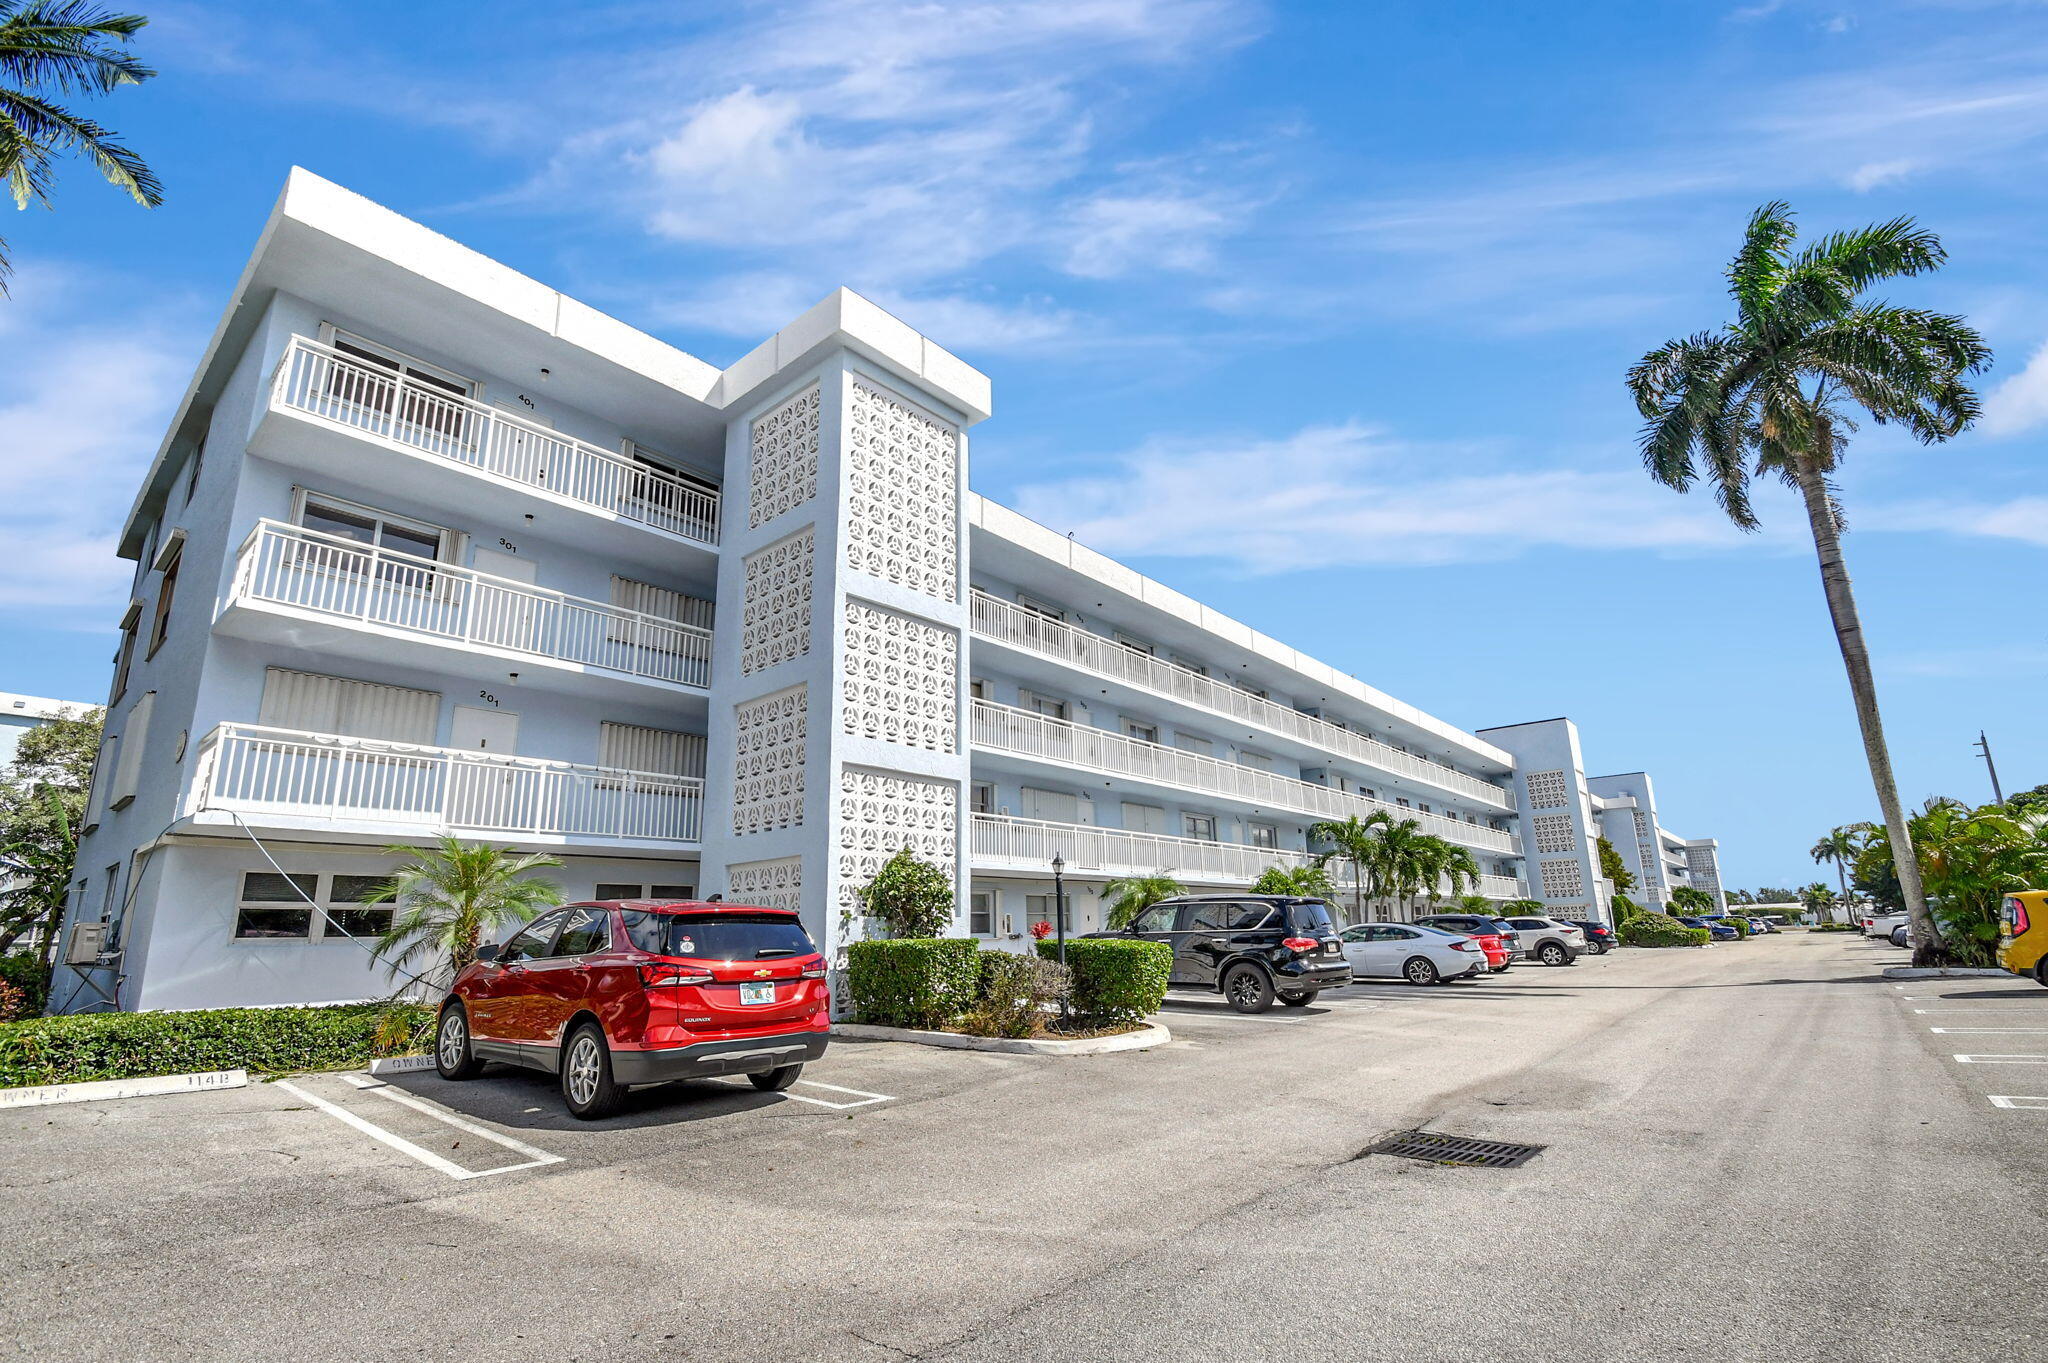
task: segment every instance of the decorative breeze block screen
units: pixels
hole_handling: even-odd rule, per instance
[[[820,387],[815,384],[755,420],[752,426],[749,493],[749,526],[754,529],[816,497],[820,446]]]
[[[959,441],[958,431],[857,380],[853,384],[846,454],[845,538],[848,567],[948,602],[958,599]]]
[[[801,861],[797,858],[728,865],[728,902],[795,911],[801,911]]]
[[[859,893],[893,855],[907,847],[915,857],[937,865],[950,879],[956,864],[959,784],[907,774],[848,766],[841,770],[839,799],[839,898],[842,909],[859,912]]]
[[[850,736],[874,739],[949,754],[956,752],[958,724],[958,634],[952,630],[862,602],[846,601],[842,730]]]
[[[1542,894],[1547,899],[1571,898],[1584,895],[1584,883],[1580,864],[1576,859],[1564,860],[1539,861]]]
[[[746,675],[809,653],[810,645],[815,531],[809,528],[746,557],[744,562],[741,652],[741,672]]]
[[[1570,814],[1536,816],[1532,820],[1535,850],[1540,853],[1549,853],[1575,851],[1576,846]]]
[[[733,831],[740,835],[803,825],[804,818],[807,687],[799,687],[735,706],[736,749],[733,800]]]
[[[1563,769],[1528,773],[1525,779],[1532,808],[1555,808],[1565,806],[1568,802],[1568,790]]]

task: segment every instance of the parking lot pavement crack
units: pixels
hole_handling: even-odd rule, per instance
[[[848,1328],[845,1333],[874,1347],[882,1349],[894,1354],[900,1358],[914,1360],[923,1356],[923,1354],[910,1352],[892,1344],[874,1338],[858,1330]]]

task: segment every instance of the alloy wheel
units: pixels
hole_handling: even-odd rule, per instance
[[[586,1031],[580,1034],[571,1046],[567,1063],[566,1084],[570,1098],[580,1107],[592,1103],[598,1088],[601,1059],[598,1044],[593,1036]]]
[[[451,1008],[443,1014],[439,1035],[438,1056],[443,1067],[450,1070],[460,1069],[465,1059],[467,1050],[466,1025],[463,1014],[459,1009]]]
[[[1230,993],[1233,1004],[1248,1006],[1256,1004],[1261,996],[1260,984],[1256,977],[1248,970],[1239,972],[1231,982]]]

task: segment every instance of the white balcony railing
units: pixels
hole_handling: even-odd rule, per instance
[[[628,609],[265,519],[246,538],[239,551],[229,604],[268,603],[308,611],[342,621],[363,621],[442,642],[471,645],[615,671],[649,679],[705,687],[710,678],[711,632]]]
[[[1314,855],[1300,850],[1268,848],[993,814],[975,814],[972,819],[973,863],[979,869],[1032,871],[1049,875],[1049,861],[1057,853],[1075,873],[1098,873],[1111,876],[1164,874],[1186,882],[1248,886],[1270,867],[1294,868],[1315,863]],[[1499,901],[1521,897],[1522,885],[1516,877],[1484,875],[1471,890]],[[1333,861],[1329,869],[1341,892],[1349,885],[1347,864]]]
[[[1399,818],[1416,820],[1422,830],[1469,847],[1502,853],[1516,853],[1516,840],[1510,833],[1351,794],[1329,787],[986,701],[976,701],[973,713],[973,742],[977,748],[1039,759],[1061,766],[1085,768],[1223,796],[1332,819],[1384,810]]]
[[[281,359],[273,379],[273,405],[318,418],[677,535],[709,544],[717,543],[720,498],[668,472],[560,434],[490,406],[391,370],[356,361],[331,347],[295,335]]]
[[[974,865],[1045,871],[1056,852],[1077,872],[1099,872],[1115,875],[1166,874],[1185,881],[1248,885],[1273,865],[1290,868],[1313,863],[1314,857],[1304,852],[988,814],[973,815]]]
[[[1513,808],[1513,797],[1500,786],[1238,688],[1214,678],[977,590],[972,595],[972,624],[975,634],[1288,736],[1332,754],[1348,757],[1390,773],[1415,778],[1503,810]]]
[[[201,743],[188,813],[210,810],[382,823],[422,832],[459,831],[610,839],[623,842],[696,843],[701,839],[703,783],[698,779],[536,759],[230,723],[217,726]]]

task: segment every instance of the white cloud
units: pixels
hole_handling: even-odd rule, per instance
[[[1213,264],[1216,243],[1241,211],[1220,196],[1203,197],[1171,192],[1140,194],[1106,192],[1076,205],[1063,265],[1068,273],[1087,278],[1113,278],[1141,268],[1202,269]]]
[[[2048,343],[2044,343],[2032,355],[2023,369],[2003,380],[1986,395],[1980,429],[1988,435],[2005,436],[2016,434],[2048,422]]]
[[[1917,500],[1911,502],[1879,505],[1864,509],[1850,508],[1851,530],[1925,531],[2016,540],[2048,549],[2048,496],[2029,495],[1998,502],[1984,502]]]
[[[1537,548],[1697,551],[1756,541],[1733,528],[1706,495],[1677,496],[1630,467],[1600,470],[1504,467],[1496,453],[1478,448],[1414,443],[1356,422],[1306,428],[1283,438],[1206,442],[1156,440],[1106,462],[1103,471],[1025,487],[1010,499],[1020,512],[1110,554],[1210,558],[1256,574],[1386,563],[1414,565],[1504,559]]]
[[[82,320],[81,312],[126,287],[108,279],[27,266],[13,285],[13,301],[0,310],[11,363],[0,367],[0,428],[7,452],[0,462],[0,574],[0,613],[40,617],[83,610],[95,627],[111,627],[115,605],[124,597],[130,566],[114,556],[114,538],[134,489],[152,457],[196,352],[187,334],[162,313],[124,311],[107,320]]]
[[[1865,163],[1844,178],[1844,185],[1858,193],[1867,193],[1874,189],[1901,182],[1917,169],[1917,163],[1907,157]]]

